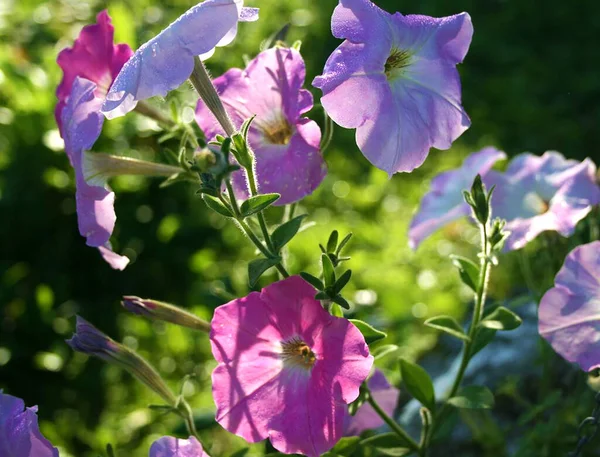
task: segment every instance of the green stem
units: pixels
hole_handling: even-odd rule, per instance
[[[257,214],[258,221],[265,241],[269,249],[273,252],[275,251],[267,226],[263,211],[259,211]],[[258,188],[257,184],[256,177],[253,167],[246,168],[251,195],[254,196],[258,195]]]
[[[421,455],[421,449],[418,443],[398,424],[391,418],[387,415],[373,397],[373,396],[369,389],[367,399],[368,402],[374,410],[384,421],[402,440],[410,449],[420,455]]]
[[[185,422],[189,434],[193,436],[202,444],[203,448],[205,448],[204,444],[201,440],[196,428],[192,410],[189,404],[182,398],[180,404],[179,402],[178,410],[183,418]]]
[[[231,181],[228,177],[225,181],[227,189],[231,203],[234,213],[237,217],[240,217],[240,211]]]
[[[481,229],[482,245],[480,267],[480,271],[472,318],[468,333],[469,340],[464,343],[462,357],[460,366],[452,386],[446,398],[449,399],[455,396],[460,387],[467,367],[472,356],[473,345],[477,335],[478,327],[482,317],[484,307],[491,264],[490,253],[490,249],[487,232],[487,225],[482,225]],[[446,400],[432,419],[428,435],[424,440],[426,450],[440,421],[449,405]]]

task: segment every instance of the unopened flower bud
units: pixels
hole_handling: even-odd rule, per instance
[[[170,304],[156,300],[144,299],[134,296],[124,296],[122,303],[124,308],[133,313],[144,316],[150,319],[155,320],[163,321],[205,332],[210,332],[210,324],[191,313],[185,310]]]
[[[140,356],[130,349],[116,342],[82,318],[77,315],[76,328],[76,332],[71,339],[66,341],[75,351],[101,358],[101,359],[114,364],[126,370],[146,385],[165,400],[170,405],[175,405],[176,399],[163,380],[153,367]]]

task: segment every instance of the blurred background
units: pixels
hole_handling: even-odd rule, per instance
[[[197,422],[213,457],[226,457],[248,445],[215,425],[209,377],[214,365],[207,336],[173,326],[153,324],[122,311],[119,297],[130,294],[172,302],[209,319],[216,306],[248,292],[246,266],[255,252],[234,225],[207,210],[191,185],[181,184],[159,190],[159,181],[121,177],[110,182],[117,195],[114,247],[133,261],[122,273],[111,270],[77,232],[73,175],[54,121],[55,89],[62,75],[55,62],[58,51],[72,44],[83,25],[93,22],[98,11],[107,7],[116,28],[115,40],[137,48],[194,4],[188,0],[90,0],[0,0],[0,389],[38,406],[42,433],[59,448],[62,457],[98,457],[110,442],[125,456],[145,456],[152,440],[163,434],[186,434],[179,420],[146,408],[160,399],[125,372],[71,351],[63,341],[73,333],[75,314],[80,314],[108,334],[147,357],[177,391],[185,374],[195,374],[183,390],[197,414]],[[592,1],[453,0],[375,0],[385,10],[443,16],[469,11],[476,31],[465,63],[459,66],[463,87],[463,104],[473,123],[449,151],[432,151],[424,166],[411,174],[388,175],[370,166],[355,146],[353,132],[336,128],[332,147],[324,153],[330,172],[319,190],[300,205],[314,224],[290,243],[289,271],[318,273],[319,243],[325,243],[332,229],[356,234],[347,250],[354,275],[346,295],[353,303],[352,313],[390,333],[386,342],[399,345],[398,355],[421,360],[435,378],[442,378],[461,348],[422,325],[423,320],[439,313],[467,319],[472,299],[448,259],[450,252],[475,257],[479,234],[465,221],[450,225],[412,252],[407,243],[407,225],[433,175],[460,164],[468,153],[492,144],[512,155],[556,149],[570,158],[600,160],[600,69],[597,46],[600,41],[600,3]],[[521,252],[504,256],[491,281],[491,298],[513,304],[525,320],[524,333],[494,347],[478,373],[496,392],[497,408],[493,413],[470,413],[454,418],[460,426],[448,436],[441,455],[484,456],[561,456],[575,446],[577,424],[592,411],[594,396],[582,373],[562,362],[536,335],[535,305],[530,304],[549,286],[567,251],[578,241],[548,235]],[[308,83],[321,72],[326,58],[340,42],[330,35],[329,20],[336,0],[248,0],[246,5],[261,7],[259,23],[241,24],[234,46],[219,49],[207,64],[214,75],[244,64],[244,56],[254,57],[264,39],[290,22],[288,41],[302,40]],[[93,150],[163,160],[157,126],[135,114],[108,122]],[[396,384],[400,376],[393,356],[377,363]],[[194,103],[193,90],[186,84],[178,92],[184,115]],[[263,442],[250,446],[248,456],[259,456],[270,450]],[[282,211],[274,210],[267,215],[274,224],[280,220]],[[584,455],[599,455],[595,440]],[[323,113],[316,108],[309,115],[321,123]],[[272,275],[263,278],[263,284],[277,279]],[[409,395],[402,395],[400,412]],[[160,99],[155,105],[168,109]]]

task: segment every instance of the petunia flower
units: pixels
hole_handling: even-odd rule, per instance
[[[113,44],[114,28],[111,23],[111,19],[106,10],[102,10],[97,16],[97,23],[85,26],[81,31],[72,48],[63,49],[58,55],[57,62],[63,71],[63,77],[57,89],[56,94],[59,101],[55,110],[55,117],[60,130],[63,135],[61,113],[72,90],[72,86],[77,76],[96,83],[94,95],[101,99],[105,97],[114,79],[124,64],[131,56],[133,52],[127,44]]]
[[[213,396],[217,407],[216,420],[226,429],[250,442],[255,442],[268,438],[276,449],[285,453],[300,453],[312,457],[317,457],[333,447],[343,435],[348,404],[357,398],[361,384],[369,374],[373,361],[363,336],[357,328],[346,319],[330,316],[314,298],[315,289],[299,277],[293,276],[268,286],[243,298],[234,300],[217,308],[212,321],[210,338],[213,354],[219,364],[212,373]]]
[[[61,120],[66,153],[75,172],[76,186],[76,202],[79,230],[89,246],[98,247],[102,256],[113,268],[121,270],[125,268],[129,261],[127,257],[118,255],[112,251],[109,240],[115,225],[116,219],[114,208],[115,194],[105,185],[92,185],[87,182],[84,175],[84,152],[90,149],[100,135],[104,119],[99,110],[102,99],[95,96],[96,84],[88,80],[76,77],[72,85],[72,89],[66,104],[61,113]]]
[[[174,438],[175,437],[165,436],[154,441],[150,448],[149,457],[209,457],[207,453],[204,452],[201,444],[195,437],[191,436],[187,440]]]
[[[492,199],[493,215],[507,220],[506,230],[511,232],[505,244],[505,250],[520,249],[542,232],[552,230],[556,231],[565,237],[573,234],[577,223],[589,213],[592,207],[600,202],[600,189],[595,180],[596,166],[589,158],[582,162],[565,159],[563,155],[554,151],[548,151],[540,157],[527,153],[519,155],[512,159],[505,173],[498,173],[492,170],[488,174],[488,184],[496,186]]]
[[[41,433],[38,426],[37,407],[32,407],[26,408],[23,401],[19,398],[3,393],[0,389],[0,456],[5,457],[59,457],[58,451]]]
[[[180,86],[192,73],[195,57],[207,58],[213,53],[216,46],[224,46],[232,42],[237,32],[238,21],[254,21],[258,19],[258,10],[253,8],[243,8],[243,0],[206,0],[190,9],[155,37],[140,47],[125,65],[113,83],[102,109],[105,115],[109,119],[123,115],[135,108],[137,102],[157,95],[164,96],[170,91]]]
[[[245,70],[233,68],[213,81],[224,105],[235,124],[239,126],[247,119],[256,114],[249,131],[249,142],[255,153],[258,184],[262,193],[280,193],[281,197],[276,204],[283,205],[297,201],[313,192],[326,176],[326,166],[319,149],[321,133],[318,123],[301,116],[313,107],[313,96],[302,87],[305,79],[305,64],[298,50],[277,47],[263,51],[249,63]],[[218,134],[224,135],[224,131],[205,104],[199,99],[196,111],[196,120],[208,138],[212,139]],[[241,170],[233,174],[234,188],[244,197],[248,197],[245,170]]]
[[[539,305],[539,333],[552,345],[553,349],[569,362],[576,363],[586,372],[600,367],[600,240],[588,244],[579,246],[570,252],[555,279],[555,286],[546,292]]]
[[[400,391],[396,388],[390,385],[385,376],[381,371],[377,369],[367,383],[370,391],[377,403],[388,416],[392,417],[399,399]],[[345,434],[347,436],[358,436],[364,431],[377,428],[384,425],[384,421],[375,411],[369,403],[363,403],[353,417],[348,415],[348,419]]]
[[[421,242],[439,228],[459,218],[470,214],[470,207],[463,199],[462,190],[470,188],[476,175],[480,174],[485,183],[487,173],[496,162],[506,158],[506,154],[493,147],[487,147],[468,156],[460,168],[441,173],[431,180],[431,190],[423,197],[419,210],[412,219],[409,230],[409,244],[412,249],[416,249]]]
[[[314,79],[313,85],[323,91],[321,102],[333,121],[345,128],[356,128],[356,141],[361,151],[372,164],[388,173],[409,172],[423,163],[431,147],[446,149],[470,126],[470,121],[461,104],[461,86],[456,64],[462,62],[469,48],[473,31],[470,16],[466,13],[440,18],[417,15],[390,14],[380,9],[369,0],[341,0],[332,17],[332,32],[334,36],[345,40],[333,53],[326,62],[323,74]]]

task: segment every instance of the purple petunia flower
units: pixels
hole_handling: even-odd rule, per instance
[[[25,408],[24,401],[18,398],[4,393],[0,389],[0,457],[59,457],[58,450],[40,433],[37,416],[37,407]]]
[[[539,333],[552,345],[553,349],[570,362],[576,363],[585,371],[590,371],[596,368],[600,368],[600,240],[578,247],[570,252],[555,279],[555,286],[546,292],[539,305]]]
[[[332,32],[335,37],[346,39],[328,59],[322,75],[315,78],[313,85],[323,91],[321,102],[331,118],[342,127],[357,129],[356,138],[359,148],[370,162],[391,174],[398,172],[409,172],[423,163],[430,148],[447,149],[470,126],[470,120],[461,105],[461,89],[456,64],[462,62],[469,48],[473,31],[470,16],[466,13],[440,18],[417,15],[390,14],[380,9],[369,0],[341,0],[332,17]]]
[[[62,124],[61,113],[72,90],[72,86],[77,76],[96,83],[94,95],[99,98],[104,98],[116,76],[124,64],[131,56],[133,52],[127,44],[113,44],[114,28],[111,23],[111,19],[106,10],[102,10],[97,16],[97,23],[85,26],[81,31],[72,48],[63,49],[58,55],[57,62],[63,71],[63,77],[57,89],[56,94],[59,101],[55,110],[56,120],[62,135]]]
[[[388,416],[392,417],[399,399],[400,391],[396,388],[390,385],[385,376],[381,371],[377,369],[367,383],[372,395],[377,403]],[[353,417],[348,415],[348,419],[345,434],[347,436],[358,436],[364,431],[381,427],[384,423],[383,419],[378,415],[369,403],[363,403]]]
[[[89,246],[98,247],[103,258],[115,269],[123,270],[129,262],[128,258],[114,253],[110,246],[109,240],[115,225],[116,217],[114,210],[114,193],[105,186],[97,186],[88,184],[84,176],[83,157],[85,151],[89,150],[100,135],[103,123],[103,117],[99,111],[102,100],[94,95],[97,85],[91,81],[76,77],[72,85],[72,90],[62,111],[61,116],[66,153],[75,171],[76,185],[76,203],[78,218],[79,231],[86,239]]]
[[[311,457],[317,457],[333,447],[343,434],[348,405],[358,397],[360,384],[368,377],[373,361],[364,338],[358,329],[346,319],[330,316],[314,298],[315,289],[296,275],[268,286],[243,298],[234,300],[216,309],[212,322],[210,336],[213,355],[219,364],[212,373],[213,395],[217,407],[216,420],[225,428],[252,443],[269,437],[275,448],[284,453],[301,453]]]
[[[483,180],[487,183],[487,173],[496,162],[506,158],[506,154],[493,147],[487,147],[473,154],[466,158],[463,164],[460,168],[441,173],[432,179],[430,191],[423,197],[420,208],[411,221],[409,232],[409,244],[412,249],[416,249],[421,242],[435,231],[448,223],[461,217],[469,215],[471,211],[470,207],[464,200],[462,190],[470,188],[476,175],[480,174]]]
[[[201,444],[195,437],[191,436],[187,440],[174,438],[175,437],[165,436],[154,441],[150,448],[149,457],[209,457],[207,453],[204,452]]]
[[[589,158],[582,162],[565,159],[563,155],[554,151],[548,151],[540,157],[528,153],[519,155],[512,159],[505,173],[488,172],[488,185],[497,185],[492,198],[493,215],[507,220],[506,230],[511,232],[505,244],[505,250],[521,249],[543,231],[554,230],[565,236],[573,235],[576,224],[588,214],[593,206],[600,203],[600,189],[595,181],[596,167]]]
[[[135,108],[138,101],[157,95],[165,95],[170,91],[180,86],[191,75],[194,65],[194,56],[206,58],[213,54],[215,46],[224,46],[232,42],[237,32],[238,21],[254,21],[258,19],[258,10],[253,8],[243,8],[243,0],[206,0],[190,9],[155,37],[140,47],[125,65],[117,77],[108,94],[102,110],[108,119],[123,115]]]
[[[216,88],[234,123],[239,126],[247,119],[256,114],[249,131],[249,142],[255,152],[257,177],[261,193],[278,193],[282,196],[275,204],[282,205],[297,201],[313,192],[326,176],[326,167],[319,149],[321,137],[321,132],[316,122],[301,116],[313,107],[312,95],[302,87],[305,77],[305,64],[298,50],[276,47],[264,51],[251,61],[244,71],[234,68],[214,80]],[[209,139],[224,133],[220,125],[204,103],[199,100],[196,112],[196,120]],[[233,174],[233,182],[236,190],[245,197],[249,196],[244,169]]]

